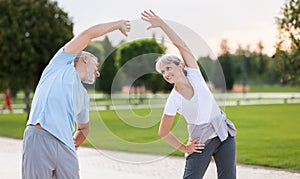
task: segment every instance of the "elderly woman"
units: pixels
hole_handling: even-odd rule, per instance
[[[143,20],[151,24],[147,29],[156,28],[160,28],[169,38],[178,49],[182,57],[182,62],[178,57],[171,55],[165,55],[157,58],[156,69],[168,83],[174,84],[174,87],[169,96],[161,120],[159,131],[159,135],[171,145],[181,151],[186,153],[186,162],[184,174],[184,178],[202,178],[213,156],[217,166],[218,178],[223,179],[236,179],[236,158],[235,160],[236,151],[235,136],[236,130],[233,124],[226,117],[225,113],[221,111],[214,98],[207,86],[203,78],[196,60],[191,51],[184,42],[174,31],[171,27],[152,11],[144,11],[141,15]],[[188,124],[189,142],[186,144],[181,143],[170,131],[177,112],[184,116]]]

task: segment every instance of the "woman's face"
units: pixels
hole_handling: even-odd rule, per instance
[[[177,65],[173,63],[169,63],[165,64],[161,64],[160,67],[161,74],[162,74],[164,79],[169,83],[172,84],[176,83],[177,79],[183,75],[184,75],[182,69],[182,65]]]

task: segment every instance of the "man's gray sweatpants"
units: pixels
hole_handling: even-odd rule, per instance
[[[214,157],[215,161],[217,167],[218,179],[236,179],[236,147],[235,138],[230,136],[224,141],[222,143],[218,137],[212,139],[205,145],[205,149],[200,153],[192,153],[186,158],[186,162],[184,174],[183,178],[188,179],[202,179],[210,163],[212,155]]]
[[[42,129],[38,128],[34,126],[27,126],[24,133],[23,145],[22,168],[22,179],[50,179],[54,178],[61,179],[79,179],[79,166],[77,156],[75,152],[74,152],[55,137],[46,131]]]

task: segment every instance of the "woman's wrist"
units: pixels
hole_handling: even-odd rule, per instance
[[[184,144],[182,144],[179,149],[180,150],[185,153],[189,152],[188,151],[188,146]]]

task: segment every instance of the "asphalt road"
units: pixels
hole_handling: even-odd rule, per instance
[[[182,178],[183,170],[185,161],[183,157],[170,157],[142,154],[118,152],[114,151],[97,150],[93,148],[80,147],[78,150],[78,154],[80,167],[80,174],[82,179],[96,179],[100,178],[115,179],[171,179],[178,179]],[[0,150],[0,178],[7,179],[16,179],[21,178],[21,176],[22,141],[14,139],[0,137],[0,141],[1,145]],[[300,171],[293,171],[270,168],[244,165],[237,165],[237,177],[241,179],[269,179],[273,178],[280,179],[300,179]],[[205,175],[204,179],[216,179],[216,169],[214,164],[212,161]],[[137,161],[136,159],[141,162],[127,162],[130,161]]]

